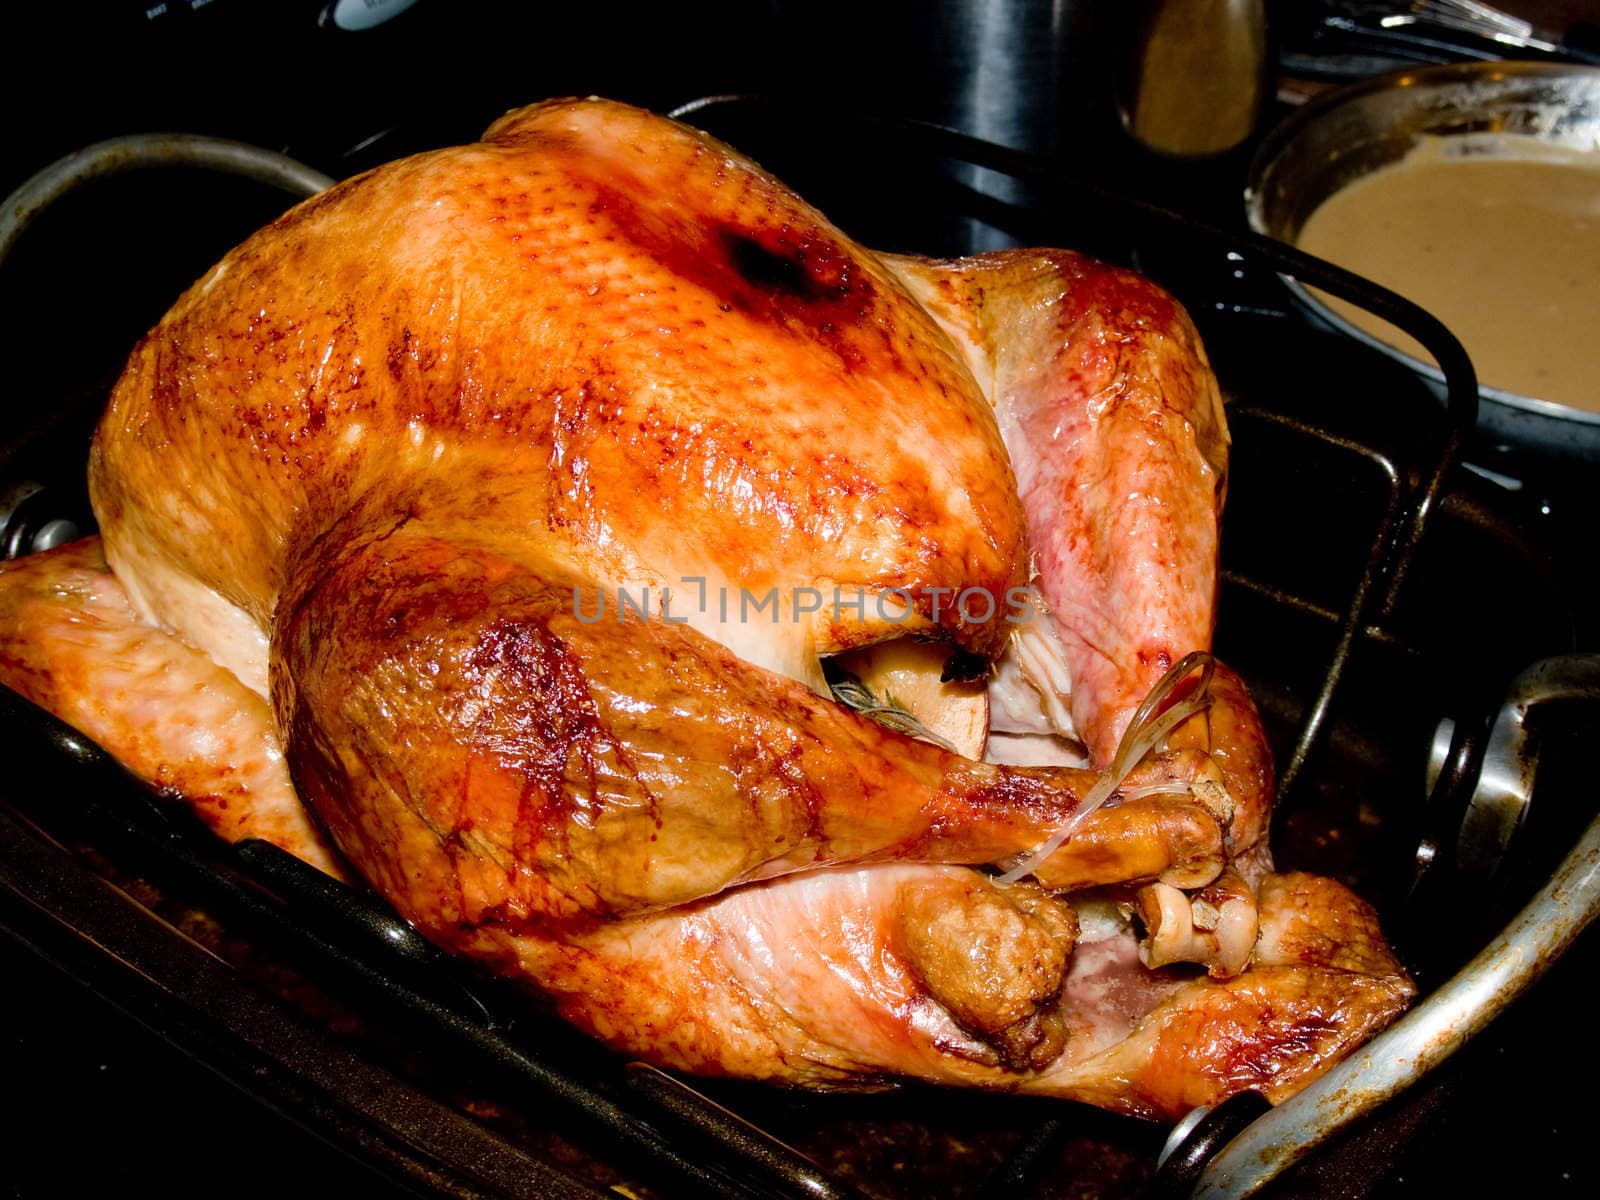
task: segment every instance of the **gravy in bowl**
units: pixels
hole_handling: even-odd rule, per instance
[[[1431,311],[1457,335],[1472,358],[1482,385],[1600,413],[1600,154],[1553,146],[1532,137],[1504,134],[1454,136],[1425,138],[1402,160],[1369,173],[1327,197],[1309,216],[1296,239],[1299,247],[1384,285]],[[1354,326],[1425,363],[1432,359],[1417,342],[1372,314],[1320,292],[1317,298]]]

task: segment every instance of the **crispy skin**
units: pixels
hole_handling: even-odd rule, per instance
[[[624,915],[700,899],[753,880],[815,867],[902,859],[981,864],[1029,850],[1068,814],[1096,776],[1086,771],[997,767],[967,760],[854,715],[793,680],[758,670],[688,626],[634,620],[587,623],[572,613],[570,585],[432,534],[416,521],[347,553],[284,606],[273,699],[295,755],[298,784],[353,861],[411,916],[443,940],[464,923]],[[1100,809],[1039,873],[1047,885],[1072,887],[1221,869],[1221,834],[1194,803],[1158,796]]]
[[[278,733],[264,702],[208,658],[140,619],[106,565],[97,539],[90,539],[44,554],[0,564],[0,681],[93,739],[154,788],[187,801],[206,824],[225,839],[264,838],[341,879],[345,868],[312,822],[291,784]]]
[[[134,352],[95,443],[89,477],[110,560],[142,609],[265,692],[266,631],[285,581],[321,538],[347,538],[341,524],[415,514],[501,540],[506,554],[564,558],[590,586],[677,587],[684,601],[707,579],[711,613],[688,613],[703,628],[717,623],[719,586],[760,596],[812,586],[829,598],[905,588],[922,614],[897,623],[843,609],[779,623],[726,621],[719,630],[749,658],[786,670],[801,657],[931,627],[932,588],[985,590],[997,599],[1021,580],[1025,526],[1006,454],[984,398],[930,319],[880,263],[779,184],[708,140],[622,105],[549,104],[506,117],[478,144],[419,156],[337,185],[248,240],[183,297]],[[939,620],[953,638],[984,654],[997,653],[1006,625],[967,622],[946,602]]]
[[[981,764],[884,730],[819,693],[818,656],[904,634],[934,636],[991,659],[1007,647],[1007,590],[1037,583],[1073,663],[1072,715],[1101,761],[1163,664],[1209,645],[1224,431],[1205,359],[1177,305],[1137,278],[1055,251],[923,265],[873,256],[727,147],[645,113],[604,102],[554,102],[508,115],[479,144],[412,158],[338,186],[255,235],[190,290],[133,354],[95,440],[89,479],[115,582],[79,547],[0,573],[0,677],[83,727],[145,776],[207,802],[234,768],[179,738],[151,737],[150,709],[205,695],[205,719],[249,749],[236,773],[267,781],[281,736],[297,789],[354,867],[436,942],[532,982],[578,1025],[618,1048],[686,1069],[841,1087],[902,1075],[1076,1098],[1167,1117],[1250,1084],[1284,1095],[1392,1015],[1409,991],[1366,910],[1333,885],[1265,882],[1257,963],[1226,982],[1144,970],[1131,928],[1082,940],[1062,891],[1105,884],[1204,887],[1264,833],[1271,765],[1243,684],[1221,670],[1212,714],[1182,730],[1020,887],[1003,888],[972,866],[1026,853],[1077,811],[1094,771]],[[221,819],[226,837],[276,829],[263,781]],[[618,588],[639,602],[651,587],[656,618],[616,620]],[[663,585],[686,624],[660,616]]]

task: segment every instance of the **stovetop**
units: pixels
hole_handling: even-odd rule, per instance
[[[1066,165],[1082,187],[1036,181],[1020,208],[971,196],[927,146],[853,122],[850,43],[818,32],[776,56],[773,39],[797,36],[785,5],[700,5],[689,23],[641,5],[541,22],[481,3],[445,25],[427,1],[364,43],[260,35],[262,6],[218,0],[216,17],[258,34],[257,52],[219,58],[217,30],[127,21],[10,110],[33,113],[0,171],[6,189],[59,153],[119,132],[178,127],[264,143],[338,176],[427,145],[468,139],[504,108],[548,94],[602,91],[667,109],[698,93],[777,85],[799,105],[709,105],[690,115],[764,162],[863,241],[892,251],[957,252],[977,219],[1021,241],[1062,243],[1141,267],[1176,292],[1196,317],[1230,398],[1237,451],[1224,537],[1226,578],[1217,646],[1254,684],[1282,762],[1289,760],[1392,491],[1428,475],[1450,426],[1424,387],[1388,360],[1306,325],[1266,264],[1101,195],[1099,187],[1146,198],[1236,231],[1245,153],[1194,164],[1156,159],[1089,132]],[[18,750],[9,796],[78,851],[60,861],[41,851],[38,870],[81,900],[83,863],[312,1019],[294,1053],[344,1076],[306,1084],[263,1049],[217,1051],[215,1031],[188,1029],[182,989],[141,988],[92,953],[142,918],[122,913],[109,929],[63,933],[47,912],[7,913],[8,1080],[25,1103],[6,1168],[18,1196],[147,1180],[173,1195],[361,1187],[364,1194],[559,1194],[569,1177],[626,1194],[697,1194],[692,1163],[639,1179],[605,1121],[467,1072],[465,1079],[390,1028],[371,1033],[362,988],[306,986],[297,952],[258,961],[247,914],[219,925],[208,909],[220,900],[138,842],[48,814],[59,797],[104,781],[60,774],[59,749],[30,746]],[[1407,907],[1411,849],[1431,820],[1423,774],[1437,721],[1484,722],[1520,668],[1549,655],[1600,648],[1582,560],[1595,514],[1590,469],[1468,439],[1428,530],[1393,604],[1364,614],[1325,725],[1284,801],[1275,840],[1280,861],[1335,873],[1384,903],[1425,986],[1437,984],[1531,892],[1594,810],[1580,768],[1585,726],[1562,713],[1550,721],[1535,813],[1498,885]],[[51,212],[0,273],[13,404],[0,455],[45,485],[51,513],[79,521],[84,430],[129,344],[216,255],[282,208],[283,198],[255,185],[184,172],[105,181]],[[1600,1064],[1600,1051],[1568,1027],[1600,952],[1591,933],[1500,1021],[1422,1086],[1274,1186],[1280,1196],[1397,1195],[1421,1179],[1589,1195],[1600,1181],[1585,1142],[1595,1105],[1557,1102],[1549,1064],[1578,1081]],[[879,1195],[1138,1195],[1151,1176],[1162,1132],[1085,1110],[909,1089],[898,1097],[816,1098],[733,1087],[710,1094],[777,1132],[845,1183]],[[477,1180],[416,1170],[433,1138],[472,1138],[463,1109],[562,1173],[507,1183],[516,1166],[485,1140]],[[383,1073],[428,1081],[396,1137],[338,1110],[338,1089],[389,1086],[360,1073],[375,1062]],[[694,1147],[651,1078],[620,1083],[650,1095],[664,1144]],[[281,1053],[280,1008],[234,1015]],[[827,95],[793,87],[798,63],[831,80]],[[204,990],[204,969],[173,952],[189,984]],[[135,982],[158,970],[165,950],[131,968]]]

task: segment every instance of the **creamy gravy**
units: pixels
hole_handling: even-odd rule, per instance
[[[1509,392],[1600,412],[1600,153],[1555,149],[1530,137],[1427,139],[1405,159],[1363,177],[1330,197],[1314,211],[1298,237],[1299,247],[1391,288],[1432,312],[1463,342],[1484,384]],[[1426,363],[1433,360],[1414,339],[1353,305],[1319,294],[1320,298],[1351,323]]]

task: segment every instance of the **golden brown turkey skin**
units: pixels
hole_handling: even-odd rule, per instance
[[[334,526],[422,513],[508,550],[566,560],[589,585],[676,586],[687,576],[764,593],[809,587],[850,596],[901,587],[929,614],[929,588],[983,589],[998,599],[1023,580],[1025,527],[1006,455],[987,403],[946,340],[883,266],[774,181],[707,140],[620,105],[546,104],[501,120],[480,144],[423,155],[341,184],[254,236],[186,294],[134,353],[95,445],[90,480],[110,559],[143,608],[265,692],[265,631],[292,568]],[[783,639],[739,645],[786,668],[798,657],[932,625],[924,615],[891,626],[867,613],[823,611]],[[939,622],[974,651],[996,654],[1008,631],[1004,622],[967,623],[946,603]]]
[[[271,841],[326,872],[345,878],[347,871],[295,794],[267,703],[202,654],[141,620],[105,564],[98,540],[92,539],[0,565],[0,681],[98,742],[128,768],[162,792],[185,800],[211,829],[229,841],[253,837]]]
[[[416,521],[343,554],[304,595],[291,594],[274,642],[282,656],[273,697],[294,756],[298,785],[350,856],[413,917],[445,939],[460,924],[622,915],[696,900],[757,879],[815,867],[904,859],[980,865],[1027,851],[1046,837],[1095,779],[1087,770],[1002,768],[965,759],[862,719],[792,680],[754,668],[693,629],[661,621],[583,622],[571,610],[570,590],[557,572],[538,575],[495,555],[441,539]],[[1158,796],[1103,808],[1037,874],[1057,888],[1163,877],[1190,883],[1214,876],[1223,856],[1218,826],[1190,802]]]
[[[62,551],[0,574],[0,678],[90,730],[146,777],[163,781],[183,744],[146,749],[144,712],[116,672],[95,670],[96,645],[121,647],[165,699],[230,679],[229,711],[266,756],[283,746],[298,790],[351,863],[434,941],[534,983],[575,1023],[616,1047],[683,1069],[836,1086],[903,1076],[1065,1096],[1166,1117],[1248,1085],[1286,1095],[1400,1010],[1411,989],[1362,904],[1335,884],[1261,874],[1271,763],[1244,685],[1219,668],[1210,712],[1182,727],[1020,885],[1005,887],[976,867],[1026,854],[1082,809],[1099,770],[980,763],[865,721],[820,691],[819,656],[905,634],[931,636],[989,659],[1015,656],[1021,633],[1001,619],[1015,588],[1043,598],[1027,647],[1039,707],[1068,709],[1099,767],[1164,665],[1210,644],[1225,433],[1214,382],[1182,310],[1137,278],[1057,250],[932,264],[873,256],[727,147],[640,111],[595,101],[550,103],[508,115],[477,145],[417,156],[338,186],[261,231],[190,290],[133,354],[95,441],[90,485],[116,579],[94,572],[101,640],[73,640],[73,587],[90,550]],[[1135,925],[1085,911],[1166,902],[1172,954],[1206,957],[1215,979],[1144,967]],[[685,621],[587,616],[597,595],[673,587]],[[1245,971],[1204,924],[1223,897],[1263,931]],[[229,837],[269,828],[272,806],[248,800]],[[737,597],[772,593],[772,613],[740,614]]]

